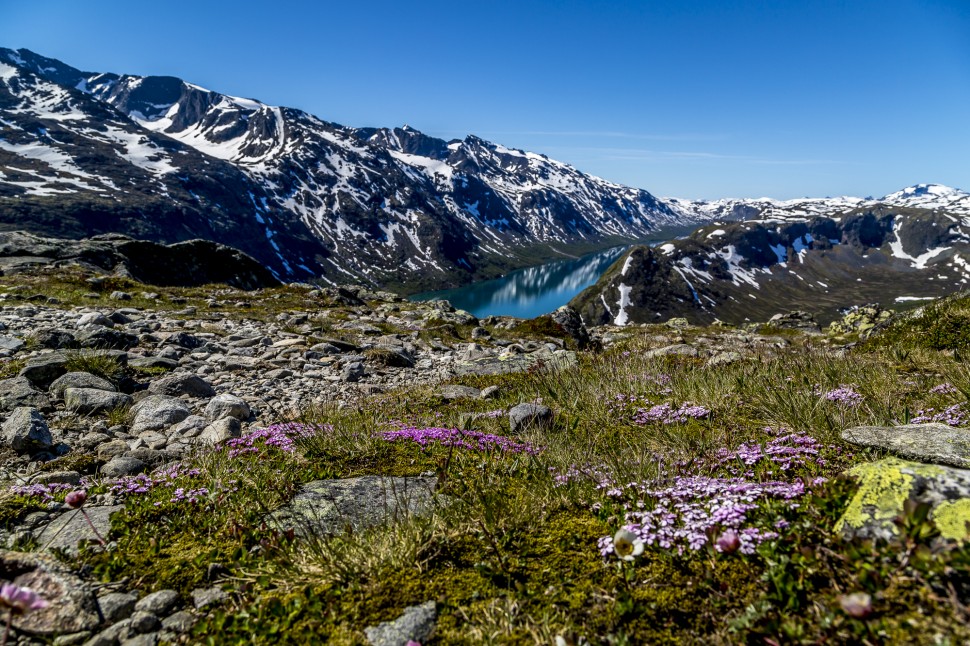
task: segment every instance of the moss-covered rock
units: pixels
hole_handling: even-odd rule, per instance
[[[967,541],[970,537],[966,523],[970,521],[970,470],[923,464],[892,458],[860,465],[849,470],[847,474],[858,481],[859,487],[835,529],[850,537],[873,538],[889,540],[899,535],[896,519],[905,516],[908,508],[920,505],[930,505],[929,517],[944,538]]]

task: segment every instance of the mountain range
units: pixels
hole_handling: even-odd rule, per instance
[[[872,302],[903,303],[927,300],[967,288],[970,280],[970,194],[960,189],[921,183],[878,199],[842,197],[783,201],[769,200],[720,200],[712,202],[668,201],[672,208],[715,218],[689,234],[656,247],[636,246],[609,268],[597,283],[572,301],[588,322],[624,324],[657,322],[678,315],[695,322],[765,320],[777,312],[794,309],[807,310],[824,321],[833,319],[841,307]]]
[[[692,225],[707,215],[675,207],[646,192],[593,177],[543,155],[510,149],[474,136],[446,142],[410,128],[352,128],[325,121],[305,112],[214,92],[173,77],[88,73],[26,50],[0,49],[0,228],[71,238],[113,233],[168,243],[201,238],[240,248],[285,280],[319,277],[328,282],[362,282],[414,291],[459,285],[572,251],[590,250],[643,238],[661,227]]]

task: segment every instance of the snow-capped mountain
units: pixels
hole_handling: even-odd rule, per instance
[[[763,320],[780,311],[799,309],[811,311],[825,320],[835,317],[838,307],[880,301],[885,304],[935,298],[970,286],[970,193],[939,185],[922,184],[898,191],[880,199],[843,198],[811,200],[727,200],[699,203],[672,201],[673,208],[692,208],[737,219],[705,224],[686,237],[654,247],[636,247],[613,265],[596,284],[573,301],[588,322],[619,324],[653,322],[672,316],[685,316],[695,322]]]
[[[674,208],[645,191],[610,183],[538,154],[509,149],[472,136],[448,142],[408,129],[349,128],[322,120],[303,111],[220,94],[172,77],[143,77],[88,73],[28,51],[0,51],[0,226],[71,236],[113,231],[165,241],[202,237],[237,246],[263,262],[281,276],[300,278],[318,275],[335,282],[354,280],[416,289],[454,285],[504,272],[523,263],[522,249],[533,249],[537,258],[552,255],[551,246],[638,239],[662,226],[691,224],[707,216]]]

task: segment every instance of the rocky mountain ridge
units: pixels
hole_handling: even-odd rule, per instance
[[[297,110],[217,93],[172,77],[144,77],[84,72],[25,50],[0,49],[0,224],[42,234],[77,237],[114,232],[165,242],[202,238],[234,246],[257,258],[282,278],[321,277],[332,282],[356,280],[372,284],[405,286],[412,291],[465,283],[555,255],[563,246],[580,245],[590,249],[640,238],[662,226],[696,222],[696,216],[677,211],[645,191],[610,183],[538,154],[509,149],[473,136],[447,142],[408,128],[348,128]]]

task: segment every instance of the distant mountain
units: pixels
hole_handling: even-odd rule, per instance
[[[112,232],[165,242],[202,238],[238,247],[285,279],[319,276],[332,282],[360,281],[415,290],[457,285],[498,274],[536,259],[553,256],[562,246],[581,245],[591,249],[643,237],[660,227],[689,225],[707,217],[702,211],[676,208],[645,191],[610,183],[538,154],[509,149],[473,136],[450,142],[427,136],[411,128],[347,128],[298,110],[216,93],[173,77],[146,77],[84,72],[25,50],[0,49],[0,227],[74,238]]]
[[[733,218],[704,225],[688,236],[656,247],[635,247],[611,267],[596,284],[572,301],[588,323],[645,323],[680,315],[699,323],[719,318],[732,323],[766,319],[778,312],[794,309],[808,310],[827,320],[834,318],[839,307],[877,301],[887,304],[940,296],[966,288],[970,279],[970,194],[961,190],[933,184],[920,184],[877,199],[846,198],[791,200],[721,200],[714,202],[668,201],[674,209],[697,216]]]

